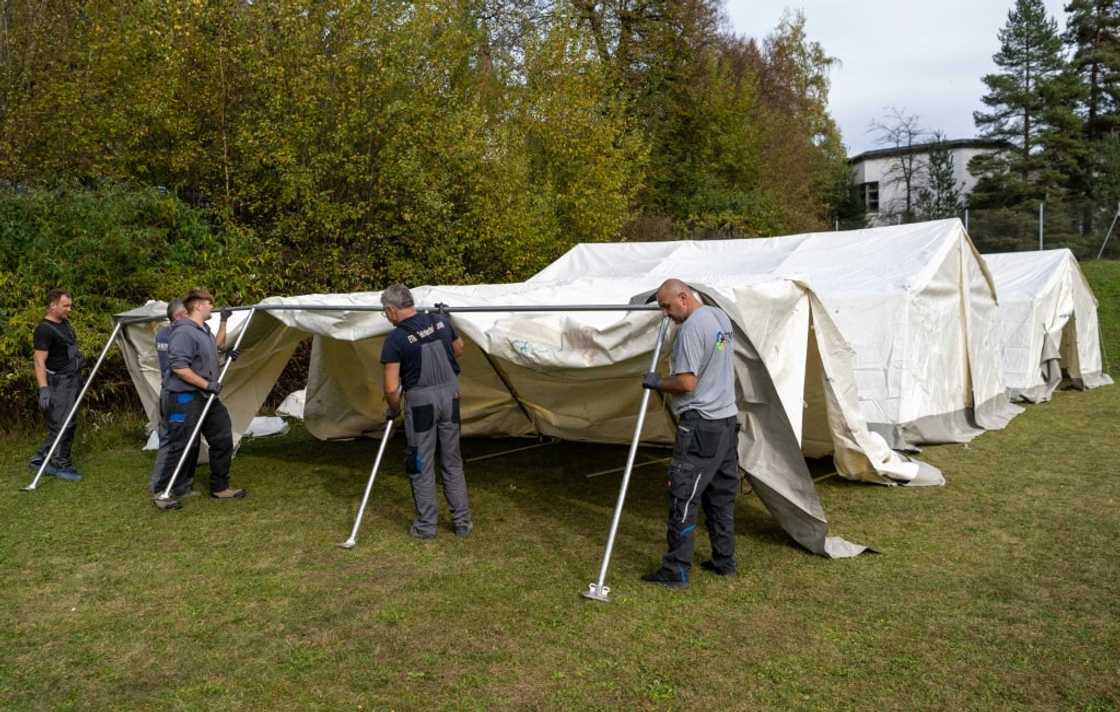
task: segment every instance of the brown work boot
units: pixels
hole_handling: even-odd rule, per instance
[[[233,499],[244,498],[248,493],[243,489],[228,488],[221,491],[211,493],[210,496],[217,499]]]

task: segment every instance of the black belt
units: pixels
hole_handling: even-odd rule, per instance
[[[737,422],[737,416],[731,416],[724,418],[717,418],[713,419],[704,417],[698,410],[692,409],[688,409],[680,413],[678,417],[678,421],[686,421],[703,420],[709,422],[716,423]]]

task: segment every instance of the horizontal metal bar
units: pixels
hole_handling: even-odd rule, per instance
[[[566,312],[659,311],[657,304],[570,304],[568,305],[500,305],[454,306],[439,307],[433,306],[417,306],[416,311],[424,313],[533,313]],[[291,303],[289,304],[262,304],[246,306],[224,307],[232,311],[246,311],[253,309],[260,311],[330,311],[381,312],[384,308],[380,305],[352,305],[330,304],[324,305],[312,304]],[[143,323],[166,320],[165,315],[146,317],[130,317],[114,318],[119,322],[125,324]]]

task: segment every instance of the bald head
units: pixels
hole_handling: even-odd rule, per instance
[[[656,294],[657,303],[664,314],[677,323],[682,323],[697,309],[703,305],[694,295],[691,288],[684,282],[674,277],[665,281],[659,288]]]

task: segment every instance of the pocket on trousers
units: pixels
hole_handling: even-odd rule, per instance
[[[694,426],[687,450],[689,455],[706,459],[714,457],[717,453],[722,435],[721,429],[702,426]]]
[[[407,447],[405,451],[405,470],[407,474],[419,474],[422,470],[422,465],[419,453],[418,448],[414,447]]]
[[[460,402],[460,398],[456,398],[452,400],[451,417],[452,422],[457,424],[461,423]]]
[[[688,500],[695,486],[699,472],[693,463],[685,461],[673,461],[669,468],[669,488],[671,496],[675,499],[682,500]]]
[[[411,408],[412,431],[417,433],[428,432],[434,425],[434,406],[430,404],[416,406]]]

